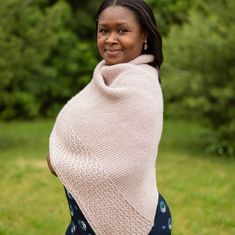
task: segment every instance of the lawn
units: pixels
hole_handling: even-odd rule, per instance
[[[166,121],[157,161],[157,173],[158,187],[170,206],[173,217],[173,235],[231,235],[235,233],[235,159],[227,159],[203,153],[201,146],[198,140],[204,131],[194,123],[175,121]],[[38,121],[36,122],[18,122],[6,123],[0,122],[0,193],[0,235],[63,235],[69,220],[69,214],[63,188],[56,177],[54,177],[49,173],[45,159],[48,151],[48,137],[54,121]]]

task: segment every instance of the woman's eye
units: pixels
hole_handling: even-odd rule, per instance
[[[102,28],[98,31],[103,34],[104,34],[108,32],[108,30],[106,29],[102,29]]]
[[[119,31],[119,33],[123,34],[129,31],[125,28],[120,28]]]

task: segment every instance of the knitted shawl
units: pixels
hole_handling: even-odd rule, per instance
[[[163,101],[161,89],[158,78],[158,73],[156,69],[148,64],[155,58],[151,55],[142,55],[129,62],[113,65],[107,65],[102,60],[95,68],[92,79],[88,85],[76,95],[63,107],[58,116],[50,136],[50,158],[52,166],[63,184],[73,196],[91,226],[97,235],[121,235],[125,234],[132,235],[147,235],[153,225],[158,199],[158,192],[156,184],[156,174],[155,163],[162,129]]]

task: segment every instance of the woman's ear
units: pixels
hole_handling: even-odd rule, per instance
[[[145,32],[143,34],[143,42],[145,42],[145,40],[148,40],[148,34],[149,33]]]

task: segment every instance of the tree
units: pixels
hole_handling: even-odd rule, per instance
[[[50,115],[73,94],[82,88],[90,80],[92,68],[96,63],[96,59],[88,44],[79,39],[74,28],[74,23],[70,6],[63,1],[59,1],[51,6],[47,6],[47,1],[41,0],[36,2],[32,1],[9,0],[5,2],[1,1],[0,12],[0,49],[2,53],[0,60],[0,118],[6,119],[19,118],[34,118],[40,115]]]
[[[98,60],[98,51],[96,47],[95,38],[96,12],[102,0],[96,1],[88,0],[84,2],[75,0],[11,0],[5,1],[1,0],[0,5],[0,48],[1,52],[0,65],[0,119],[28,118],[29,119],[41,116],[47,117],[57,113],[58,109],[73,95],[83,88],[89,81],[92,75],[92,72]],[[185,1],[169,1],[161,0],[157,1],[149,0],[150,3],[159,21],[162,32],[167,35],[170,23],[182,24],[187,18],[188,8],[193,0]]]
[[[182,0],[178,1],[172,0],[157,0],[159,1],[153,0],[147,0],[146,2],[149,4],[153,11],[154,11],[156,20],[159,27],[160,32],[165,36],[167,35],[172,24],[173,25],[181,25],[188,21],[188,13],[191,8],[193,4],[193,0]]]
[[[168,78],[163,82],[165,87],[166,95],[166,101],[176,103],[178,107],[174,106],[174,110],[184,110],[180,113],[188,116],[193,114],[194,118],[201,119],[204,124],[210,129],[210,133],[204,141],[207,145],[207,150],[216,152],[226,155],[235,155],[235,147],[234,143],[235,129],[235,111],[234,107],[235,103],[235,78],[235,71],[234,67],[235,55],[235,17],[233,13],[235,10],[235,5],[234,1],[215,0],[206,4],[202,1],[191,11],[190,15],[189,22],[182,27],[173,27],[166,42],[166,61],[164,69],[164,73]]]

